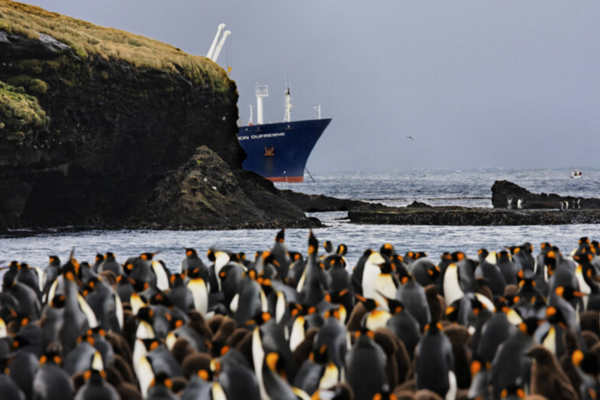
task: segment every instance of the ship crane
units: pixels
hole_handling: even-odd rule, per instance
[[[220,41],[219,40],[222,30],[227,26],[223,23],[218,26],[218,30],[213,41],[208,53],[207,54],[207,58],[211,59],[213,62],[217,62],[218,57],[225,42],[227,38],[232,32],[228,30],[224,32],[222,37]],[[217,44],[218,41],[218,46]]]

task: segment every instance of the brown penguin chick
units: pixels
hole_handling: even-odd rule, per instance
[[[600,342],[600,339],[597,334],[589,330],[585,330],[581,332],[582,337],[586,346],[590,349],[596,345],[596,343]]]
[[[469,390],[467,389],[459,389],[457,392],[455,400],[471,400],[469,397]]]
[[[293,352],[294,359],[297,365],[303,365],[304,361],[308,359],[313,348],[314,339],[318,332],[319,332],[319,328],[311,328],[305,333],[305,338],[296,348]]]
[[[71,378],[74,388],[74,393],[78,393],[77,392],[83,385],[85,385],[86,380],[84,376],[85,372],[77,372],[71,376]]]
[[[120,396],[121,400],[142,400],[141,394],[137,387],[133,384],[129,382],[124,381],[122,376],[115,368],[111,367],[105,367],[106,377],[106,381],[110,384],[116,389]]]
[[[598,361],[600,365],[600,343],[598,343],[595,345],[590,349],[593,354],[595,355],[598,360]]]
[[[223,315],[218,314],[214,316],[207,322],[211,332],[217,332],[222,323],[225,318]]]
[[[395,387],[405,382],[408,374],[411,368],[411,361],[403,342],[387,328],[380,328],[375,331],[375,340],[383,349],[384,343],[381,335],[386,335],[388,339],[392,342],[395,351],[387,357],[395,360],[394,366],[388,359],[388,375],[395,367],[397,380],[392,380],[390,374],[389,381],[389,387]],[[384,349],[386,356],[388,352]]]
[[[212,341],[212,337],[213,335],[209,325],[207,323],[202,314],[195,310],[188,311],[189,320],[187,324],[203,336],[210,341]]]
[[[184,390],[187,387],[188,381],[186,378],[182,377],[174,377],[170,378],[172,383],[172,387],[170,388],[173,393],[177,393]]]
[[[353,332],[357,331],[361,329],[361,323],[364,316],[367,312],[362,302],[357,302],[357,304],[355,305],[346,325],[346,327],[349,332]]]
[[[118,354],[114,354],[113,366],[118,370],[122,377],[124,381],[129,382],[135,382],[135,377],[133,369],[130,363],[127,363],[122,356]]]
[[[487,285],[487,279],[486,279],[482,277],[477,277],[476,280],[477,292],[482,294],[488,298],[493,302],[494,298],[493,294],[491,290]]]
[[[213,357],[206,353],[196,352],[186,356],[181,364],[181,369],[184,377],[189,380],[196,373],[201,370],[211,371],[210,366]]]
[[[414,400],[414,393],[413,393],[409,391],[401,391],[399,392],[395,390],[394,393],[396,397],[397,400]]]
[[[468,389],[471,384],[471,373],[470,369],[471,359],[470,351],[468,351],[468,345],[471,336],[467,328],[464,326],[456,324],[454,324],[444,327],[444,332],[451,341],[454,360],[454,370],[456,377],[458,389]]]
[[[416,400],[443,400],[439,395],[432,391],[427,389],[423,389],[416,392],[415,391],[414,398]]]
[[[108,270],[106,270],[99,273],[99,276],[103,278],[111,287],[116,288],[117,282],[117,278],[116,274],[112,271]]]
[[[572,361],[571,355],[578,349],[578,338],[572,330],[566,330],[563,335],[563,342],[565,347],[565,351],[563,355],[559,358],[559,363],[561,367],[567,376],[573,388],[579,388],[582,382],[580,377]]]
[[[171,350],[171,353],[174,357],[179,365],[181,366],[183,361],[187,356],[196,352],[196,350],[189,344],[188,340],[183,337],[179,337],[174,344]]]
[[[398,397],[400,393],[405,392],[413,393],[413,395],[416,391],[416,381],[413,379],[409,379],[411,380],[406,380],[403,384],[399,385],[394,388],[394,392]]]
[[[124,360],[130,364],[132,364],[132,351],[130,346],[127,342],[122,336],[109,331],[106,335],[105,338],[110,344],[113,349],[114,353],[120,355]]]
[[[545,397],[549,400],[578,400],[577,394],[571,384],[570,380],[560,366],[554,355],[547,349],[541,345],[535,345],[526,353],[533,358],[531,378],[531,393],[540,395]]]
[[[136,316],[130,311],[124,311],[124,315],[123,313],[124,321],[123,326],[120,337],[124,339],[130,349],[132,349],[134,345],[135,341],[135,337],[138,323]]]
[[[225,345],[231,348],[235,348],[242,339],[249,333],[251,333],[248,329],[242,328],[237,328],[226,341]]]
[[[596,311],[585,311],[579,315],[580,319],[580,326],[582,331],[587,330],[591,331],[595,333],[600,337],[600,314]]]
[[[214,331],[215,333],[212,340],[213,346],[213,355],[216,355],[220,353],[221,349],[225,346],[227,341],[236,330],[236,325],[235,321],[231,318],[223,318],[218,330]]]
[[[505,286],[504,295],[503,297],[508,298],[514,297],[519,290],[519,288],[517,285],[513,284],[508,284]]]
[[[444,315],[445,317],[445,312],[442,311],[445,310],[445,302],[441,302],[438,296],[438,292],[437,285],[431,284],[426,287],[425,290],[426,299],[430,310],[431,317],[431,321],[436,321],[432,323],[440,322]]]
[[[396,387],[399,382],[397,360],[396,362],[395,354],[397,347],[396,342],[394,339],[395,336],[386,328],[379,328],[374,333],[374,340],[383,350],[386,356],[387,360],[385,368],[389,387]]]
[[[248,332],[238,343],[235,348],[237,350],[244,356],[250,365],[254,365],[253,363],[252,348],[252,331],[248,331]]]

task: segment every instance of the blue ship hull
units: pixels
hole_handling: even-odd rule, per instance
[[[313,148],[332,119],[310,120],[253,125],[240,127],[238,138],[240,144],[247,154],[242,166],[245,170],[252,171],[274,182],[303,182],[305,166]]]

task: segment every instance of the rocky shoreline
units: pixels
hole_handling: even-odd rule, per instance
[[[554,225],[577,224],[595,224],[600,223],[600,209],[590,210],[570,210],[561,212],[557,211],[537,210],[501,210],[477,208],[444,207],[442,208],[425,208],[409,209],[403,208],[383,209],[375,211],[349,211],[348,216],[351,222],[359,224],[369,224],[420,225],[480,226],[506,226],[529,225]]]
[[[433,207],[423,203],[416,202],[406,207],[377,207],[365,210],[349,210],[348,219],[353,223],[364,224],[426,225],[477,226],[554,225],[577,224],[595,224],[600,223],[600,199],[590,198],[579,198],[571,196],[561,196],[557,194],[535,194],[511,182],[504,180],[495,182],[491,189],[492,193],[492,208],[471,208],[455,206]]]

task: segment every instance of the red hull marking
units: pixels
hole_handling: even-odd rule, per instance
[[[281,182],[298,183],[302,183],[304,182],[304,178],[303,176],[301,177],[271,177],[265,178],[273,182]]]

